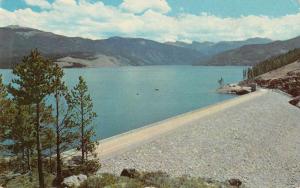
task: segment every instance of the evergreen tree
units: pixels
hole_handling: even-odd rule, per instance
[[[80,141],[81,159],[83,164],[87,159],[88,161],[88,153],[89,153],[93,152],[97,143],[98,142],[93,142],[92,139],[95,135],[94,128],[92,124],[93,119],[97,116],[95,112],[93,112],[93,105],[92,100],[89,94],[88,93],[88,88],[86,83],[83,78],[84,77],[79,76],[79,82],[73,89],[71,93],[71,97],[72,105],[71,107],[73,110],[72,118],[76,125],[80,130]]]
[[[55,134],[53,130],[51,129],[47,129],[44,131],[43,138],[43,142],[46,148],[47,148],[46,151],[47,151],[46,154],[48,155],[49,159],[49,172],[52,173],[53,171],[52,167],[53,167],[52,159],[54,146],[55,146]]]
[[[266,73],[279,68],[281,67],[297,61],[300,60],[300,48],[289,51],[289,52],[278,56],[272,57],[255,65],[251,68],[249,68],[247,76],[248,79],[253,79],[258,76],[262,74]]]
[[[9,127],[12,123],[16,109],[14,107],[13,103],[8,97],[7,87],[3,84],[2,75],[0,75],[0,150],[6,150],[5,145],[3,145],[4,140],[7,139],[7,135],[9,134],[7,127]]]
[[[44,180],[42,159],[41,136],[42,131],[41,122],[41,104],[47,96],[54,92],[55,83],[55,73],[57,70],[57,66],[54,66],[54,63],[49,60],[43,58],[37,50],[32,50],[29,56],[25,56],[22,62],[14,67],[13,73],[17,78],[13,79],[11,84],[9,86],[9,92],[13,95],[15,99],[19,104],[26,105],[35,105],[35,132],[37,156],[38,160],[37,161],[38,165],[39,185],[42,188],[44,188]]]
[[[224,86],[224,81],[222,77],[220,78],[222,79],[218,80],[219,86],[220,88]]]
[[[21,155],[22,166],[24,166],[22,168],[24,172],[32,170],[31,169],[31,165],[32,167],[31,160],[32,156],[34,153],[34,146],[35,142],[34,135],[34,118],[32,115],[31,111],[33,110],[32,106],[26,105],[18,105],[17,103],[16,108],[17,110],[11,125],[7,127],[7,131],[9,131],[9,134],[7,134],[7,139],[14,141],[9,145],[9,152],[15,155]]]
[[[68,91],[67,88],[62,80],[63,74],[63,73],[62,69],[57,69],[55,83],[55,89],[54,93],[55,101],[55,120],[56,142],[56,182],[58,186],[62,181],[62,168],[61,153],[67,149],[69,149],[77,138],[77,135],[75,131],[74,133],[75,124],[71,120],[72,108],[69,107],[70,103],[70,96]]]
[[[12,156],[17,157],[17,161],[21,162],[22,167],[22,171],[25,172],[31,169],[31,165],[30,160],[33,153],[34,146],[33,127],[32,115],[30,113],[30,106],[20,105],[15,101],[8,98],[8,93],[6,88],[2,82],[2,79],[0,75],[0,122],[1,128],[0,132],[1,136],[0,142],[3,143],[8,140],[11,141],[6,143],[8,144],[2,145],[1,149],[8,155]],[[14,170],[20,170],[20,163],[13,166]]]

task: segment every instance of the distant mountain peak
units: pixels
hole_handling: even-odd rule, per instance
[[[17,25],[9,25],[4,28],[9,28],[14,29],[23,28],[21,26]]]
[[[206,41],[202,42],[194,41],[192,43],[188,43],[179,41],[173,42],[168,42],[165,44],[181,47],[192,49],[200,52],[208,56],[212,56],[216,54],[241,47],[246,45],[259,44],[264,44],[272,42],[272,40],[265,38],[261,38],[257,37],[255,38],[250,38],[246,40],[236,41],[228,41],[212,42]]]
[[[252,38],[250,38],[245,41],[249,41],[247,42],[251,41],[261,41],[272,42],[273,40],[268,38],[256,37]]]
[[[277,41],[269,42],[267,41],[271,39],[266,39],[266,43],[265,44],[263,43],[259,45],[255,44],[248,44],[235,49],[229,50],[215,55],[205,62],[200,62],[199,64],[222,65],[254,65],[269,58],[273,56],[277,56],[281,54],[287,53],[287,52],[296,48],[300,48],[300,37],[297,37],[292,39],[281,41]]]
[[[116,40],[122,39],[126,39],[123,37],[117,36],[113,36],[108,38],[109,39],[118,39]]]
[[[25,27],[18,25],[9,25],[2,28],[16,29],[23,29],[36,30],[28,27]]]

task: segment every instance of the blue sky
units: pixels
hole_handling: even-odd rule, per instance
[[[264,15],[276,17],[299,12],[300,7],[300,3],[296,0],[167,0],[172,10],[168,15],[176,15],[182,12],[185,12],[195,14],[199,14],[203,12],[223,17],[238,17],[242,15]],[[37,7],[31,7],[26,4],[24,0],[2,0],[2,7],[6,9],[11,11],[22,8],[30,7],[37,11],[41,10]],[[106,5],[117,6],[121,4],[123,0],[102,0]],[[95,0],[90,0],[90,2],[96,2],[100,0]],[[47,0],[51,3],[55,0]]]
[[[29,27],[33,27],[70,36],[79,36],[91,38],[105,38],[117,35],[129,37],[142,37],[161,41],[174,40],[193,41],[191,40],[204,41],[237,40],[253,37],[266,37],[274,39],[286,39],[300,35],[300,12],[300,0],[0,0],[0,26],[16,24]]]

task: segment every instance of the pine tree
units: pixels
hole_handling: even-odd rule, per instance
[[[6,87],[4,85],[2,79],[2,75],[0,75],[0,145],[1,143],[0,148],[2,151],[4,148],[4,146],[2,144],[3,141],[5,136],[5,109],[7,93]]]
[[[220,78],[222,79],[218,80],[219,87],[222,88],[224,85],[224,81],[222,77]]]
[[[282,54],[278,56],[272,57],[255,65],[251,68],[249,68],[247,77],[248,79],[252,79],[260,75],[279,68],[288,64],[296,62],[298,60],[300,60],[300,48],[289,51],[288,53]]]
[[[47,96],[54,92],[55,72],[57,71],[57,67],[50,60],[44,59],[38,51],[39,50],[32,50],[29,56],[25,56],[22,62],[14,67],[13,73],[17,78],[13,79],[11,84],[9,86],[9,92],[13,95],[15,99],[19,104],[26,105],[35,105],[35,128],[36,146],[37,154],[38,162],[37,160],[38,166],[39,184],[40,188],[45,188],[44,181],[42,158],[41,137],[41,104]]]
[[[13,141],[11,145],[9,146],[10,152],[11,153],[17,155],[21,154],[21,158],[23,166],[23,170],[24,172],[32,170],[31,169],[31,160],[34,150],[35,139],[34,138],[34,118],[32,115],[31,111],[33,110],[32,106],[26,105],[18,105],[17,103],[16,108],[17,110],[14,117],[14,120],[11,125],[11,126],[6,127],[9,132],[9,133],[6,138]]]
[[[71,114],[72,108],[69,107],[70,103],[70,96],[67,88],[62,80],[63,74],[63,70],[61,69],[57,69],[55,83],[55,89],[54,93],[55,101],[55,121],[56,143],[56,182],[58,186],[62,181],[62,168],[61,153],[67,149],[70,149],[71,146],[77,138],[77,136],[76,132],[74,132],[75,125],[71,119]]]
[[[25,172],[31,169],[30,159],[33,152],[34,141],[33,136],[33,130],[32,117],[29,111],[30,107],[22,105],[18,105],[17,102],[12,100],[7,97],[8,95],[7,88],[2,82],[2,78],[0,74],[0,123],[1,127],[0,134],[0,142],[3,143],[8,140],[10,140],[13,142],[8,142],[9,144],[2,145],[1,149],[8,155],[12,156],[17,157],[22,164],[22,168],[23,172]],[[17,170],[19,169],[19,165],[17,163],[13,168]]]
[[[16,111],[15,106],[14,106],[12,101],[8,99],[8,96],[7,87],[3,84],[2,75],[0,75],[0,150],[6,150],[5,145],[3,145],[4,140],[7,139],[9,132],[7,128],[12,124],[14,117],[14,115]]]
[[[98,142],[93,142],[92,139],[95,135],[94,128],[92,124],[93,119],[97,116],[95,112],[93,112],[93,105],[92,100],[89,94],[88,93],[88,88],[86,83],[83,78],[84,77],[79,76],[79,82],[73,89],[71,93],[71,98],[72,104],[71,108],[73,109],[73,120],[77,126],[80,130],[80,143],[81,157],[82,163],[83,163],[88,160],[88,153],[89,153],[93,152],[97,143]]]
[[[55,134],[53,130],[51,129],[46,129],[44,132],[43,137],[43,141],[44,145],[47,149],[46,152],[47,150],[46,154],[48,155],[49,159],[49,170],[51,174],[53,172],[52,165],[53,167],[52,163],[53,149],[55,145]]]

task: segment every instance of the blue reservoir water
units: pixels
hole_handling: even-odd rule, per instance
[[[94,111],[99,115],[94,122],[98,139],[102,139],[153,123],[180,114],[226,100],[235,97],[232,95],[219,94],[215,92],[218,87],[217,80],[223,77],[225,83],[234,83],[242,80],[242,71],[244,67],[233,67],[229,66],[223,67],[193,66],[145,66],[141,67],[98,68],[69,69],[65,69],[65,81],[69,87],[73,87],[78,81],[78,76],[81,75],[86,79],[94,104]],[[0,70],[0,74],[2,74],[6,83],[12,79],[11,70]]]

